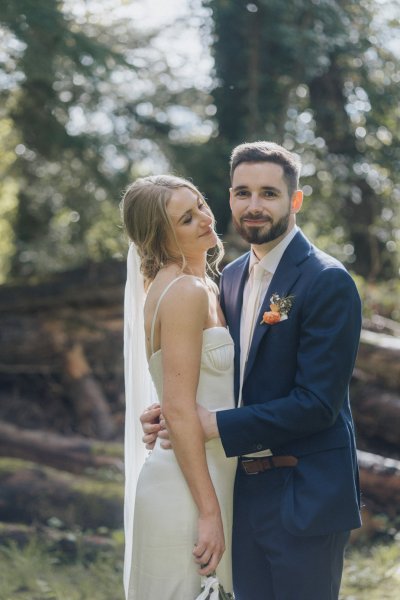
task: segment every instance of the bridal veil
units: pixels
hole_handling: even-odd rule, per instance
[[[142,441],[143,433],[139,417],[146,408],[157,399],[148,368],[146,350],[143,312],[145,299],[144,279],[140,270],[140,260],[135,246],[132,242],[129,248],[127,260],[127,277],[125,289],[124,308],[124,360],[126,411],[125,422],[125,492],[124,515],[125,543],[124,574],[124,585],[126,597],[128,593],[132,558],[133,523],[136,485],[140,470],[146,458],[147,451]]]

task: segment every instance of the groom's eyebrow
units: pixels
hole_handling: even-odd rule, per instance
[[[261,186],[261,188],[259,189],[263,190],[272,191],[277,193],[281,191],[277,188],[273,186]],[[233,188],[234,193],[235,192],[249,189],[249,186],[245,185],[238,185]]]

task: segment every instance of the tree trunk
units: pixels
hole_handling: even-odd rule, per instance
[[[316,122],[316,131],[325,141],[329,153],[336,155],[340,158],[344,158],[351,169],[352,163],[360,159],[360,154],[352,131],[350,118],[346,110],[346,102],[343,70],[340,64],[341,54],[335,50],[330,54],[330,65],[328,69],[309,83],[311,109],[314,111]],[[375,192],[365,179],[353,173],[349,178],[349,190],[353,187],[358,188],[362,200],[360,204],[352,202],[350,190],[344,198],[344,204],[341,210],[345,218],[344,222],[355,250],[355,261],[352,266],[357,273],[372,280],[378,275],[382,266],[381,259],[381,250],[382,244],[375,233],[373,228],[378,212],[378,205]]]

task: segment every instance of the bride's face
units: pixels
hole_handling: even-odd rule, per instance
[[[191,257],[205,252],[217,244],[217,236],[214,230],[213,221],[213,217],[211,211],[202,198],[197,195],[189,188],[184,187],[174,190],[166,209],[170,217],[176,238],[176,241],[171,233],[168,237],[168,245],[174,253],[180,249],[175,246],[178,244],[185,257]]]

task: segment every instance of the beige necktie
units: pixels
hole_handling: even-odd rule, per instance
[[[260,297],[263,279],[265,275],[265,270],[258,262],[253,266],[251,274],[252,280],[251,288],[244,316],[244,327],[243,344],[241,348],[241,362],[240,393],[239,406],[241,402],[241,392],[243,381],[244,373],[252,338],[256,319],[259,311]]]

